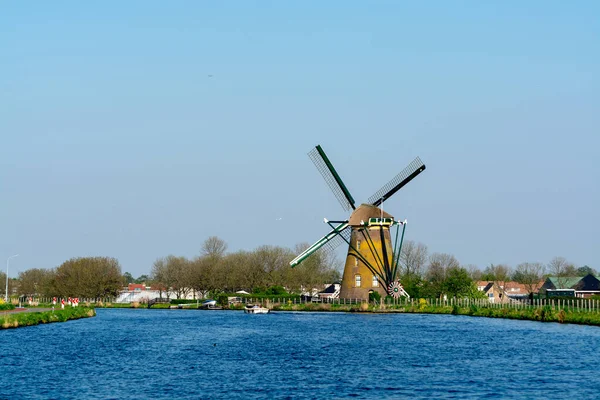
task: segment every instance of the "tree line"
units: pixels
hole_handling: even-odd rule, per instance
[[[293,269],[289,265],[289,261],[306,248],[308,244],[299,244],[293,249],[275,246],[261,246],[251,251],[242,250],[228,253],[226,242],[213,235],[203,243],[198,256],[191,258],[173,255],[158,258],[151,267],[150,273],[135,278],[128,272],[122,273],[118,259],[107,257],[90,257],[69,259],[54,269],[30,269],[19,273],[18,279],[9,279],[9,293],[28,296],[97,298],[116,295],[129,283],[141,283],[180,299],[191,294],[198,297],[225,292],[230,293],[240,290],[261,293],[272,287],[284,287],[289,293],[299,293],[322,288],[324,284],[340,281],[343,263],[330,253],[318,252]],[[401,255],[398,276],[406,291],[413,297],[419,298],[450,297],[481,297],[482,293],[477,290],[476,281],[494,281],[501,285],[511,280],[525,285],[529,292],[533,292],[541,280],[550,275],[559,277],[582,276],[588,273],[596,274],[595,270],[587,266],[579,267],[561,257],[556,257],[546,264],[538,262],[523,262],[513,268],[504,264],[491,264],[482,269],[472,265],[462,265],[453,255],[445,253],[429,253],[427,245],[409,240],[404,243]],[[4,282],[6,275],[0,273],[0,281]]]
[[[477,281],[491,281],[503,286],[510,281],[514,281],[524,285],[528,293],[533,293],[538,287],[540,282],[549,276],[557,277],[559,282],[567,277],[584,276],[590,273],[596,275],[597,271],[587,265],[580,267],[562,257],[555,257],[546,264],[539,262],[524,262],[517,265],[513,268],[505,264],[491,264],[483,269],[473,265],[461,265],[453,255],[442,253],[435,253],[429,254],[427,246],[421,243],[406,241],[402,249],[399,278],[408,293],[414,297],[433,298],[445,295],[449,297],[478,297],[482,295],[477,289],[475,285]]]
[[[152,266],[150,278],[155,286],[164,290],[170,288],[177,298],[185,297],[191,292],[202,297],[209,293],[215,294],[222,292],[232,293],[241,290],[263,293],[269,287],[281,286],[291,293],[297,293],[314,288],[322,289],[324,284],[331,283],[340,279],[337,259],[333,255],[323,252],[316,253],[295,268],[289,267],[289,262],[300,252],[307,248],[309,244],[299,244],[294,250],[276,246],[262,246],[252,251],[239,251],[226,254],[227,244],[219,237],[210,237],[203,243],[200,256],[190,259],[171,255],[157,259]]]
[[[117,295],[129,283],[141,283],[178,298],[183,298],[192,293],[201,297],[209,293],[232,292],[239,290],[264,291],[269,287],[280,286],[293,293],[298,293],[305,289],[316,288],[322,289],[324,284],[340,280],[338,261],[333,255],[324,252],[315,254],[300,265],[290,269],[289,262],[298,253],[307,248],[309,244],[299,244],[293,249],[275,246],[262,246],[252,251],[240,251],[227,253],[227,244],[220,238],[214,236],[209,238],[203,243],[199,256],[190,259],[180,256],[170,255],[159,258],[152,264],[150,275],[142,275],[136,279],[128,272],[123,273],[118,260],[108,257],[95,257],[73,258],[53,269],[43,269],[35,268],[20,272],[18,278],[9,280],[9,293],[25,296],[98,298]],[[5,277],[0,274],[0,280],[4,281]]]

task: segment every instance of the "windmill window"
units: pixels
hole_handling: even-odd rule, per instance
[[[378,278],[375,276],[373,276],[372,281],[372,287],[378,287],[379,285]]]
[[[357,249],[360,249],[361,245],[361,240],[357,240]]]
[[[358,259],[359,258],[355,257],[355,264],[356,268],[358,265]]]
[[[359,275],[355,275],[355,287],[360,287],[361,285],[361,276]]]

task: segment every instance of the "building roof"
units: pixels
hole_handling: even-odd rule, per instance
[[[368,223],[369,218],[393,218],[393,216],[387,213],[378,207],[368,204],[361,204],[351,215],[349,221],[349,226],[360,226],[361,221]]]
[[[139,284],[131,283],[129,284],[128,285],[128,290],[132,291],[133,290],[139,289],[140,290],[146,290],[146,286],[143,284]]]
[[[550,289],[573,289],[581,281],[582,277],[560,277],[552,276],[547,278],[547,283],[549,280],[552,286]]]
[[[335,284],[332,284],[327,287],[327,288],[320,292],[319,293],[327,294],[331,293],[335,293],[336,291],[336,289]]]
[[[548,277],[544,284],[544,289],[552,290],[563,289],[571,289],[579,291],[600,291],[600,281],[593,274],[589,274],[583,277]]]
[[[541,281],[533,285],[527,285],[512,281],[503,282],[502,286],[499,282],[489,281],[477,281],[476,284],[478,288],[483,288],[479,289],[486,293],[491,289],[494,283],[509,296],[513,295],[514,296],[529,295],[529,289],[533,289],[533,292],[537,292],[541,288],[545,281]]]

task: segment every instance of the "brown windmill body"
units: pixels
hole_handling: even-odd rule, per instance
[[[349,224],[351,229],[350,244],[346,258],[340,292],[340,298],[351,299],[369,299],[369,292],[376,292],[385,297],[387,293],[387,288],[384,282],[380,282],[380,278],[369,269],[368,264],[382,274],[381,256],[392,257],[393,247],[389,228],[385,227],[383,233],[386,246],[382,246],[381,235],[378,227],[365,227],[364,223],[372,218],[393,218],[391,215],[372,205],[362,204],[350,215]],[[360,257],[355,253],[360,251]],[[362,260],[366,258],[367,264]],[[384,247],[386,250],[384,256]]]

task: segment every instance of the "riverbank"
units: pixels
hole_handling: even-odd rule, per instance
[[[295,303],[291,301],[275,301],[265,300],[256,302],[274,311],[339,312],[384,313],[448,314],[478,317],[512,319],[600,326],[600,307],[593,302],[583,302],[578,305],[573,302],[548,302],[541,301],[533,305],[529,305],[521,303],[501,304],[488,303],[487,300],[465,300],[454,303],[447,301],[416,299],[410,301],[406,300],[400,303],[378,304],[356,301],[349,304],[338,300],[338,302],[326,303]],[[127,303],[123,304],[98,302],[90,304],[88,309],[99,308],[147,308],[147,304],[139,303]],[[198,304],[159,304],[152,305],[151,309],[178,309],[199,310]],[[240,310],[244,309],[244,304],[240,303],[223,307],[223,310]]]
[[[451,305],[433,305],[426,303],[418,303],[411,305],[380,304],[376,305],[365,303],[355,305],[307,303],[308,304],[282,304],[273,306],[273,311],[350,312],[379,313],[405,313],[428,314],[446,314],[470,316],[476,317],[497,318],[564,323],[600,326],[600,312],[596,311],[586,311],[579,309],[571,309],[554,305],[526,306],[519,308],[507,305],[503,307],[498,305],[480,306],[472,304],[468,306]]]
[[[30,326],[49,323],[62,322],[83,318],[93,317],[97,314],[93,308],[83,307],[78,307],[74,308],[70,308],[46,311],[38,311],[26,310],[22,312],[4,312],[0,313],[0,329],[6,329]]]

